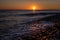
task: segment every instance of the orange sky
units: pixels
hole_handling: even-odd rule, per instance
[[[23,9],[23,10],[27,9],[31,10],[33,6],[36,6],[36,9],[40,10],[49,9],[60,9],[60,0],[55,0],[57,1],[53,0],[46,0],[48,1],[44,0],[40,0],[42,1],[36,0],[0,0],[0,9]]]

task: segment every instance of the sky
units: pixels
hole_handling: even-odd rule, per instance
[[[60,0],[0,0],[0,9],[22,9],[23,10],[28,9],[32,9],[33,6],[35,6],[37,10],[38,8],[39,10],[50,9],[55,9],[60,10]]]

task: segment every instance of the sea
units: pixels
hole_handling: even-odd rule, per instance
[[[52,10],[48,11],[47,10],[45,11],[37,10],[39,11],[35,10],[37,11],[29,10],[0,10],[0,40],[60,40],[60,11],[50,11]]]

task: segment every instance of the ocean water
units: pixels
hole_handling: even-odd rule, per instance
[[[10,11],[4,10],[4,11],[2,10],[2,11],[0,11],[0,28],[1,30],[0,30],[0,36],[2,37],[0,38],[1,40],[17,40],[20,39],[20,40],[33,40],[33,39],[36,39],[37,40],[38,39],[38,40],[41,40],[41,39],[44,40],[44,39],[47,39],[50,40],[50,39],[53,39],[53,40],[60,40],[60,36],[58,36],[60,34],[59,32],[60,30],[59,29],[60,29],[59,25],[60,26],[60,21],[59,20],[60,20],[60,11],[21,11],[21,10],[20,11],[12,11],[10,10]],[[34,36],[34,34],[38,35],[38,38],[36,38],[36,36]],[[48,38],[47,35],[51,35]],[[39,36],[41,33],[42,37],[41,36]],[[14,37],[17,37],[17,38],[14,38]],[[46,38],[44,38],[46,36]],[[27,37],[29,37],[28,39]],[[39,37],[41,37],[40,39]],[[48,33],[51,33],[51,34]],[[43,34],[43,33],[45,33]],[[38,33],[38,34],[37,33]],[[32,36],[33,35],[33,36]],[[53,36],[52,35],[53,35]],[[18,37],[17,36],[18,36]],[[31,37],[30,36],[31,36]],[[34,36],[34,37],[33,37]],[[34,37],[35,37],[35,38]],[[50,37],[50,38],[49,38]]]

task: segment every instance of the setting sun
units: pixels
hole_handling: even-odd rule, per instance
[[[37,7],[33,6],[32,9],[35,10],[36,8]]]
[[[31,4],[33,5],[29,5],[29,7],[26,7],[30,10],[33,10],[34,11],[43,9],[42,8],[40,4],[40,6],[37,4]]]

